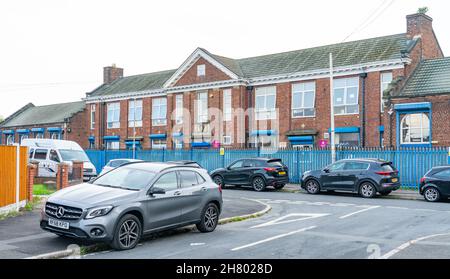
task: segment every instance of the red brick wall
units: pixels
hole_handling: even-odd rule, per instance
[[[407,36],[411,39],[419,35],[421,38],[420,46],[422,59],[427,59],[438,58],[443,57],[443,54],[433,30],[432,22],[432,18],[426,15],[422,14],[407,15]]]
[[[175,86],[187,85],[191,84],[211,82],[217,81],[228,80],[231,78],[226,74],[214,66],[203,58],[199,58],[184,74],[176,83]],[[197,77],[197,66],[202,64],[206,65],[205,66],[205,76]]]
[[[89,142],[88,140],[90,127],[85,123],[89,121],[89,115],[86,109],[77,113],[70,119],[63,137],[64,139],[74,141],[78,143],[83,149],[89,149]],[[70,132],[67,131],[70,127]]]

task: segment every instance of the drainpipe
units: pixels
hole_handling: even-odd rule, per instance
[[[246,137],[246,145],[249,149],[250,145],[250,131],[252,130],[253,122],[253,117],[252,117],[254,112],[252,102],[252,92],[254,87],[252,86],[248,86],[246,87],[247,93],[247,98],[248,110],[247,108],[248,114],[248,131]]]
[[[100,111],[99,119],[100,117],[99,133],[99,142],[100,146],[99,146],[101,150],[104,150],[105,148],[103,139],[105,135],[105,112],[106,102],[101,102],[99,103],[100,107],[99,109]]]
[[[365,147],[366,145],[366,132],[365,130],[366,126],[365,121],[366,123],[365,106],[365,98],[366,84],[367,72],[366,74],[365,72],[360,74],[360,78],[362,78],[362,99],[361,126],[361,135],[362,133],[361,139],[361,143],[362,147]]]

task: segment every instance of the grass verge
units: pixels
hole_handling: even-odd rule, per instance
[[[55,192],[57,190],[53,189],[52,189],[46,185],[42,184],[35,184],[33,187],[33,194],[36,195],[49,195]]]

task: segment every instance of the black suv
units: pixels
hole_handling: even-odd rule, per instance
[[[276,189],[281,189],[289,182],[288,169],[283,163],[281,159],[257,158],[251,158],[249,159],[243,159],[237,160],[232,163],[226,168],[217,169],[211,172],[210,175],[215,183],[221,186],[229,185],[252,186],[255,191],[263,191],[268,186],[272,186]]]
[[[450,195],[450,166],[443,166],[441,167],[434,167],[429,171],[421,178],[419,191],[421,195],[423,195],[426,200],[430,202],[435,202],[440,200],[443,198],[448,198]]]
[[[301,181],[301,187],[311,194],[316,194],[323,190],[333,191],[334,190],[346,191],[358,193],[365,198],[373,198],[378,192],[382,195],[387,195],[400,188],[398,172],[391,162],[377,159],[345,159],[337,162],[328,166],[322,170],[308,171],[303,174]]]

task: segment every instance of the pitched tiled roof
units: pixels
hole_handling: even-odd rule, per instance
[[[59,123],[64,122],[64,119],[70,117],[74,114],[81,111],[85,108],[85,101],[79,101],[77,102],[64,103],[41,106],[34,106],[33,104],[29,104],[0,123],[0,128],[14,127],[21,126],[37,125]]]
[[[409,79],[404,87],[396,97],[411,97],[428,95],[439,94],[450,94],[450,56],[445,58],[442,58],[423,61]]]
[[[402,57],[402,51],[406,50],[412,45],[413,41],[408,40],[405,34],[393,35],[356,41],[311,48],[287,52],[254,57],[238,59],[234,59],[212,54],[204,50],[206,52],[228,69],[240,77],[245,78],[252,78],[314,70],[327,68],[329,61],[328,56],[331,51],[334,55],[334,61],[335,67],[346,66],[400,58]],[[177,71],[175,70],[164,71],[121,78],[108,85],[102,85],[91,93],[90,96],[110,95],[114,94],[156,89],[162,88],[163,84]]]

